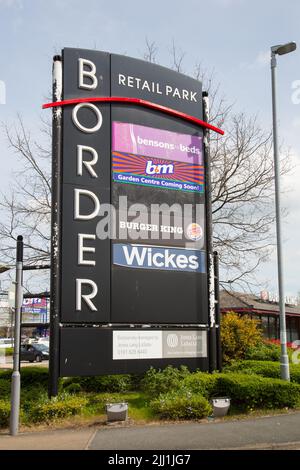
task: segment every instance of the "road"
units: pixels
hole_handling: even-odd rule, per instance
[[[236,449],[246,450],[259,449],[281,449],[300,450],[300,412],[292,412],[285,415],[230,421],[172,424],[159,424],[144,426],[104,426],[84,427],[80,429],[59,430],[25,433],[16,437],[0,434],[0,450],[19,450],[24,449],[33,450],[38,449],[42,450],[63,449],[110,450],[114,451],[127,450],[200,450],[211,449],[215,450]]]
[[[89,445],[88,449],[119,450],[130,450],[134,449],[143,450],[197,450],[212,449],[216,450],[227,449],[250,449],[287,448],[300,449],[300,412],[284,415],[235,421],[225,421],[205,423],[191,423],[185,424],[135,427],[124,429],[116,428],[112,429],[104,428],[98,430]]]

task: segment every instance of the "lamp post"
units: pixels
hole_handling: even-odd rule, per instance
[[[12,268],[8,265],[2,264],[0,264],[0,274],[5,272],[11,269]]]
[[[280,340],[281,348],[280,369],[281,379],[290,381],[289,364],[287,349],[286,323],[283,278],[282,248],[281,221],[280,183],[280,174],[278,148],[277,116],[276,95],[276,68],[277,64],[276,55],[283,55],[292,52],[296,49],[296,42],[291,42],[286,44],[273,46],[271,48],[271,69],[272,91],[273,136],[274,163],[275,183],[276,224],[277,244],[278,283],[279,295],[280,323]]]

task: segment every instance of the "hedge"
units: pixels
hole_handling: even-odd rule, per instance
[[[215,395],[217,391],[218,374],[211,374],[204,372],[196,372],[185,377],[183,381],[183,386],[189,390],[193,393],[196,393],[208,398]]]
[[[64,390],[68,389],[72,385],[71,389],[73,394],[75,390],[74,386],[76,383],[77,389],[79,392],[79,386],[81,391],[90,392],[121,392],[123,393],[134,389],[136,380],[135,376],[127,374],[121,374],[119,375],[106,375],[94,377],[74,377],[65,379],[62,383],[62,387]]]
[[[248,349],[245,354],[245,359],[253,360],[268,361],[278,361],[280,358],[280,349],[277,345],[263,342],[260,343],[254,347],[248,348]]]
[[[178,390],[182,385],[184,379],[190,375],[188,368],[183,366],[181,368],[177,369],[171,366],[167,366],[164,370],[157,370],[151,367],[146,373],[144,377],[141,382],[141,387],[144,392],[148,395],[152,397],[161,394],[166,393],[172,390]]]
[[[245,354],[244,359],[249,360],[268,361],[272,361],[276,362],[280,361],[281,350],[280,345],[264,341],[263,341],[255,346],[251,347],[247,349]],[[292,356],[294,352],[293,348],[287,347],[287,351],[290,363],[292,360]]]
[[[0,378],[0,399],[2,399],[10,396],[11,386],[11,385],[10,381],[3,379]]]
[[[1,400],[0,401],[0,427],[7,427],[9,424],[10,409],[10,405],[9,401]]]
[[[2,370],[0,370],[0,379],[6,380],[10,380],[11,379],[12,371],[13,370],[4,369]]]
[[[58,396],[50,400],[46,399],[37,403],[33,404],[28,411],[27,419],[33,423],[42,422],[48,422],[53,420],[60,419],[76,415],[81,413],[88,402],[88,399],[84,397],[77,397],[65,395],[61,395],[63,396]]]
[[[137,375],[122,374],[118,375],[106,375],[95,377],[73,377],[61,379],[59,385],[59,390],[63,389],[71,393],[75,393],[80,391],[91,392],[120,392],[122,393],[136,389],[139,384],[141,377]],[[21,374],[21,388],[26,390],[35,387],[43,388],[46,392],[48,385],[48,369],[41,367],[27,367],[22,369]],[[5,380],[10,381],[12,372],[7,370],[0,371],[0,380]]]
[[[208,416],[212,412],[212,408],[207,399],[197,394],[193,394],[190,392],[174,391],[164,394],[160,394],[158,398],[151,401],[150,406],[154,412],[158,414],[161,418],[170,419],[201,419]]]
[[[257,361],[245,360],[243,361],[239,361],[228,366],[223,371],[236,372],[241,372],[250,374],[252,373],[266,377],[273,378],[280,378],[280,362],[264,361]],[[300,384],[300,364],[290,364],[290,377],[291,381]]]
[[[218,374],[217,386],[218,394],[227,396],[231,398],[232,403],[245,409],[262,408],[283,408],[285,407],[292,408],[300,406],[300,385],[273,378],[265,378],[254,374],[232,373]]]

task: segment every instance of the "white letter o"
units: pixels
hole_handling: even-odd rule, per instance
[[[86,133],[93,133],[97,131],[101,128],[103,120],[102,115],[100,111],[94,104],[90,103],[79,103],[73,108],[72,115],[72,119],[77,128],[82,131]],[[91,109],[95,112],[97,119],[97,124],[92,128],[87,128],[82,125],[79,121],[77,115],[78,111],[83,107],[86,107]]]

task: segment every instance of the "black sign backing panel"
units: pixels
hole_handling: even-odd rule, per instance
[[[66,106],[63,110],[63,130],[64,134],[63,145],[63,184],[81,185],[91,189],[100,190],[110,190],[111,182],[111,165],[110,144],[111,134],[110,115],[110,104],[104,104],[94,103],[94,106],[101,112],[102,120],[101,128],[96,132],[91,134],[80,131],[73,123],[72,114],[74,106]],[[82,158],[84,162],[91,162],[93,159],[93,154],[86,149],[91,146],[97,153],[98,157],[97,162],[91,166],[98,177],[92,176],[85,164],[82,164],[82,170],[80,176],[78,173],[78,146],[82,147]],[[78,113],[78,118],[82,124],[89,128],[96,124],[95,112],[87,108],[82,108]]]
[[[97,236],[97,224],[100,220],[99,216],[89,221],[74,221],[74,191],[75,187],[72,185],[65,185],[63,204],[63,212],[64,216],[62,225],[64,236],[62,244],[62,282],[63,288],[61,294],[61,321],[64,323],[87,323],[110,322],[110,282],[109,269],[111,261],[110,254],[110,239],[100,240]],[[93,301],[98,311],[92,311],[83,300],[80,312],[76,308],[76,281],[80,279],[87,279],[92,281],[97,285],[98,291]],[[80,265],[78,262],[78,256],[79,234],[85,234],[94,236],[94,239],[85,239],[84,246],[94,248],[95,252],[88,252],[84,253],[84,260],[95,262],[95,266],[91,265]],[[94,207],[89,198],[82,197],[80,208],[82,212],[87,214],[92,212]],[[110,198],[110,192],[102,190],[98,195],[102,202],[109,202]],[[88,294],[91,289],[87,286],[83,287],[83,294]],[[76,185],[76,189],[84,189],[87,187]]]
[[[94,376],[106,374],[138,373],[142,373],[146,371],[151,367],[158,368],[164,368],[169,365],[180,367],[183,363],[191,370],[200,369],[204,371],[208,371],[208,359],[203,357],[192,358],[144,359],[120,360],[113,360],[113,331],[109,328],[63,328],[61,331],[61,340],[60,345],[61,349],[60,360],[60,375],[65,377],[76,376]],[[188,332],[189,330],[181,328],[180,332]]]
[[[165,106],[182,112],[195,117],[202,119],[203,112],[202,107],[202,91],[201,82],[177,72],[161,66],[140,60],[120,55],[111,54],[111,96],[131,97],[138,98]]]
[[[206,272],[200,273],[141,269],[116,265],[112,258],[112,300],[111,319],[112,323],[124,323],[128,322],[140,324],[144,323],[175,324],[185,323],[208,324],[208,309],[207,276]],[[184,89],[190,87],[197,91],[197,96],[201,96],[202,91],[200,83],[192,79],[185,81],[186,77],[182,75],[160,67],[156,68],[148,64],[143,68],[143,62],[129,59],[127,69],[122,59],[119,64],[119,58],[112,56],[112,95],[122,95],[126,89],[130,96],[137,96],[144,99],[150,99],[148,90],[144,93],[139,90],[138,95],[134,95],[133,88],[129,91],[127,86],[116,86],[119,70],[125,75],[138,77],[142,80],[148,78],[148,82],[161,84],[159,90],[163,90],[168,82],[173,83],[174,76],[174,87]],[[177,190],[168,190],[145,187],[133,184],[125,184],[112,182],[112,201],[117,208],[120,196],[127,196],[128,205],[136,203],[145,204],[150,211],[151,204],[179,204],[182,208],[185,203],[192,205],[195,215],[195,204],[201,204],[205,208],[205,194],[197,192],[190,193]],[[161,129],[186,135],[203,137],[202,129],[194,125],[156,111],[148,110],[134,106],[112,104],[112,122],[132,123],[151,128]],[[202,98],[196,108],[193,102],[180,100],[163,94],[151,93],[152,100],[160,104],[171,107],[198,117],[202,119]],[[159,246],[168,245],[161,235],[158,240],[148,240],[147,243]],[[192,220],[202,225],[205,240],[205,216],[199,220]],[[127,243],[143,243],[143,239],[134,241],[129,238]],[[184,247],[182,243],[174,243],[170,240],[169,246],[180,246]],[[152,73],[148,76],[148,65],[152,69]],[[159,74],[163,71],[163,77]],[[114,243],[120,243],[117,239]]]
[[[65,48],[63,50],[63,64],[64,68],[63,73],[63,91],[64,99],[82,98],[89,97],[110,96],[110,54],[105,52],[85,49]],[[79,88],[79,66],[78,61],[81,59],[85,59],[93,63],[96,67],[97,86],[93,89]],[[91,68],[86,63],[83,67],[84,70],[91,71]],[[86,77],[86,83],[90,84],[93,82]]]
[[[65,106],[63,110],[62,205],[62,228],[61,249],[62,253],[61,286],[61,314],[60,321],[64,323],[94,323],[110,321],[110,240],[97,238],[97,225],[100,219],[98,215],[88,218],[81,217],[93,213],[96,206],[95,199],[101,205],[110,203],[111,171],[111,148],[110,144],[111,132],[110,104],[93,103],[92,106],[84,104]],[[85,97],[106,96],[110,95],[110,55],[102,52],[72,49],[63,49],[63,67],[64,99]],[[78,293],[79,289],[83,296],[97,291],[96,295],[91,299],[93,308],[82,297],[78,306]],[[78,192],[77,207],[80,217],[75,217],[75,203]],[[80,81],[80,60],[84,75]],[[101,124],[95,132],[88,132],[98,124]],[[84,248],[80,259],[79,254],[80,246]],[[85,88],[86,83],[89,87],[94,83],[94,89]],[[95,67],[94,78],[89,78],[89,73],[93,73]],[[87,165],[90,161],[94,162],[92,166]]]
[[[141,324],[146,323],[169,324],[189,324],[193,323],[206,325],[208,322],[207,311],[207,293],[206,284],[207,278],[206,274],[198,274],[187,272],[183,272],[152,270],[112,266],[112,292],[118,292],[118,295],[112,296],[112,323],[125,323],[127,322]]]

